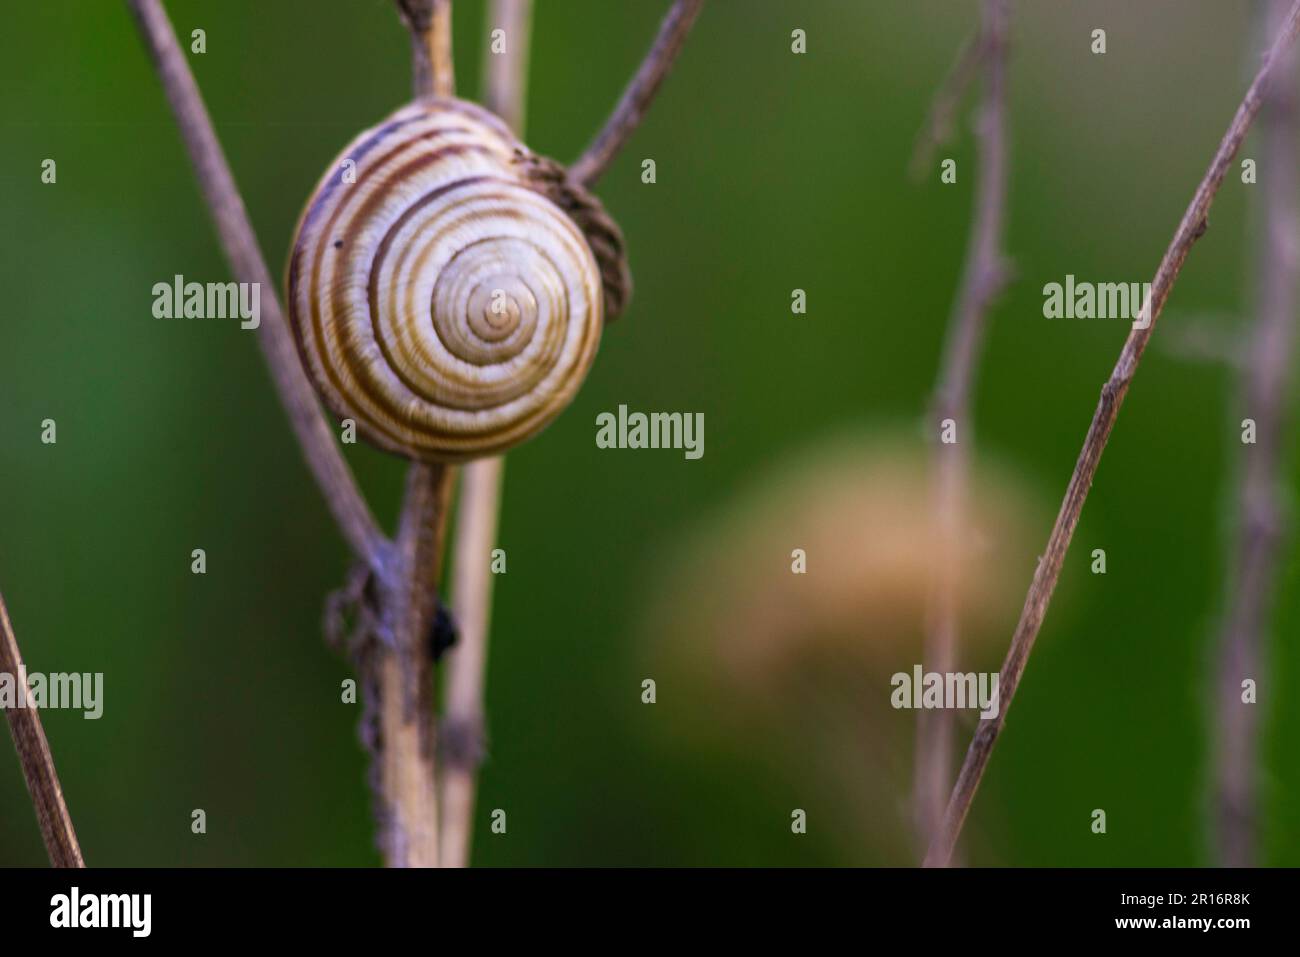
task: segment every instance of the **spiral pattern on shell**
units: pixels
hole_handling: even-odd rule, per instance
[[[498,453],[538,433],[570,403],[594,360],[606,311],[620,309],[629,287],[621,234],[594,197],[565,179],[561,166],[529,152],[498,118],[468,102],[433,98],[412,103],[351,142],[318,185],[298,224],[287,273],[290,320],[306,370],[327,405],[339,418],[353,418],[362,437],[381,448],[423,461],[457,461]]]

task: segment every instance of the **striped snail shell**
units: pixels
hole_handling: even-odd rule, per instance
[[[621,311],[631,290],[621,233],[596,199],[571,180],[559,164],[530,152],[493,114],[462,100],[429,98],[412,103],[352,141],[318,184],[299,221],[288,266],[287,300],[298,349],[311,380],[333,414],[354,420],[359,434],[374,445],[416,460],[454,462],[502,452],[539,432],[571,402],[594,360],[603,324]]]

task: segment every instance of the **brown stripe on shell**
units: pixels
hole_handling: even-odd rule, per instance
[[[418,156],[404,164],[377,185],[398,181],[449,157],[470,154],[490,156],[492,152],[486,148],[467,144],[444,147]],[[335,235],[335,226],[345,210],[341,204],[321,229],[322,242],[318,243],[313,261],[312,286],[319,289],[324,256],[338,251],[330,237]],[[345,248],[352,235],[351,224],[367,222],[369,215],[388,198],[387,191],[378,188],[352,211],[348,221],[349,228],[343,230]],[[354,383],[363,377],[357,372],[367,365],[365,358],[356,352],[352,337],[344,336],[340,338],[343,361]],[[382,169],[383,163],[395,158],[410,147],[430,138],[423,136],[400,145],[385,155],[364,177],[359,166],[356,187],[370,181]],[[335,396],[346,396],[350,392],[339,376],[340,371],[325,363],[324,370]],[[310,319],[317,342],[323,341],[325,333],[318,299],[313,298]],[[396,442],[404,445],[402,434],[389,428],[387,423],[371,420],[369,424]],[[359,409],[352,409],[351,414],[357,419]],[[373,273],[373,259],[366,272]]]

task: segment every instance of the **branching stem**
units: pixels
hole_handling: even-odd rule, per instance
[[[1282,60],[1300,32],[1300,0],[1295,0],[1265,61],[1250,86],[1191,201],[1156,272],[1141,321],[1134,324],[1102,393],[1045,549],[1040,559],[1000,674],[1001,707],[996,717],[981,720],[954,786],[939,833],[932,842],[924,862],[928,866],[947,866],[1001,730],[1044,618],[1064,562],[1065,556],[1107,441],[1142,356],[1169,295],[1191,249],[1208,228],[1208,211],[1264,99],[1277,64]]]

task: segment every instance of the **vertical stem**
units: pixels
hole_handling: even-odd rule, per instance
[[[927,670],[945,674],[954,670],[958,654],[962,560],[972,428],[970,410],[971,391],[983,341],[989,306],[1005,283],[1006,273],[1002,252],[1006,199],[1007,163],[1005,89],[1008,14],[1006,0],[985,0],[981,35],[975,44],[985,76],[983,98],[976,120],[979,160],[974,212],[960,288],[953,307],[944,356],[933,399],[931,428],[937,434],[946,418],[956,423],[956,443],[936,443],[933,482],[933,504],[940,546],[923,655]],[[951,710],[919,711],[915,760],[914,809],[917,834],[923,852],[939,828],[952,777],[954,724]]]
[[[505,45],[503,52],[499,54],[489,52],[485,57],[483,81],[485,105],[504,120],[522,138],[524,130],[531,25],[533,5],[532,0],[493,0],[488,9],[489,36],[496,29],[503,30]]]
[[[464,470],[458,514],[452,603],[460,628],[460,643],[449,652],[446,707],[442,727],[443,756],[441,861],[443,866],[463,867],[469,864],[478,771],[485,751],[484,691],[493,577],[490,569],[491,553],[496,541],[504,458],[498,457],[471,463]],[[498,28],[504,31],[505,47],[503,53],[486,55],[484,82],[487,107],[504,119],[521,138],[524,124],[532,10],[532,0],[493,0],[488,13],[490,31]]]
[[[1297,207],[1297,167],[1300,163],[1296,116],[1296,57],[1293,51],[1282,65],[1261,114],[1260,204],[1263,235],[1258,247],[1258,311],[1246,361],[1241,367],[1240,412],[1256,422],[1256,444],[1241,446],[1244,457],[1236,482],[1236,523],[1225,584],[1226,612],[1219,640],[1215,710],[1213,831],[1218,865],[1242,867],[1257,864],[1258,704],[1242,702],[1242,680],[1252,679],[1267,696],[1273,689],[1264,672],[1263,633],[1270,614],[1280,551],[1285,537],[1282,459],[1288,434],[1286,408],[1297,329],[1297,279],[1300,272],[1300,212]],[[1274,0],[1260,4],[1270,31],[1281,23],[1287,4]]]
[[[451,0],[396,0],[399,11],[411,35],[412,57],[412,82],[414,95],[418,98],[427,96],[450,97],[455,95],[454,67],[452,49]]]
[[[493,576],[490,569],[491,551],[495,543],[504,458],[498,457],[473,463],[465,468],[458,511],[452,604],[456,611],[460,632],[459,644],[449,652],[446,706],[442,726],[442,866],[463,867],[469,864],[478,771],[485,751],[485,723],[484,692]]]
[[[47,739],[36,706],[25,698],[27,693],[26,674],[17,642],[2,595],[0,595],[0,674],[12,675],[17,695],[23,696],[14,708],[4,708],[42,836],[53,867],[85,867],[79,844],[64,797]]]
[[[432,64],[432,94],[439,97],[451,97],[455,95],[455,87],[452,36],[452,0],[433,0],[432,20],[428,35],[429,58]]]
[[[408,468],[406,490],[397,537],[398,584],[385,600],[384,633],[391,636],[391,645],[381,643],[370,666],[377,686],[379,733],[379,790],[381,830],[380,840],[387,864],[393,867],[433,867],[438,865],[438,826],[435,765],[435,736],[431,628],[436,608],[437,590],[452,475],[448,466],[415,463]]]
[[[933,463],[932,498],[939,550],[935,567],[924,638],[923,659],[924,671],[944,674],[953,672],[958,653],[961,582],[960,577],[962,536],[969,455],[960,441],[954,445],[938,445]],[[931,710],[918,711],[914,752],[913,817],[917,845],[922,855],[937,831],[951,784],[954,748],[954,723],[952,714],[945,709]],[[954,417],[969,436],[965,419]]]

